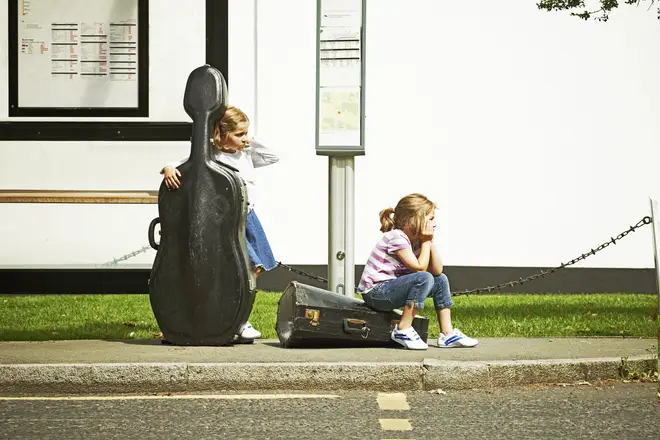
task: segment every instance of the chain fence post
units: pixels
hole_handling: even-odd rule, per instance
[[[650,198],[650,204],[652,224],[652,230],[655,270],[654,275],[655,275],[657,299],[657,309],[655,314],[657,355],[657,367],[660,372],[660,208],[657,200]],[[659,403],[660,401],[660,382],[659,380],[657,393]]]
[[[658,205],[658,201],[651,198],[650,203],[652,223],[652,230],[654,255],[655,271],[656,291],[658,298],[658,304],[657,311],[660,316],[660,208]],[[658,336],[660,342],[660,317],[657,321],[658,329]],[[658,348],[660,354],[660,344]]]

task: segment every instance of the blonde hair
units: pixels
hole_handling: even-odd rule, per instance
[[[425,217],[435,209],[437,209],[436,205],[425,196],[418,193],[413,193],[404,197],[399,201],[394,209],[390,207],[382,210],[379,214],[381,225],[380,232],[387,232],[395,228],[400,229],[409,226],[413,235],[419,235],[424,224]]]
[[[245,123],[249,123],[249,118],[243,111],[236,107],[232,106],[228,106],[222,118],[216,122],[213,135],[213,142],[217,148],[221,148],[222,141],[228,134],[237,130],[239,125]]]

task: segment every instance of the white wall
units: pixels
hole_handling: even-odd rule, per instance
[[[362,263],[379,235],[377,213],[409,192],[424,192],[439,204],[439,239],[447,265],[504,266],[551,266],[570,259],[614,236],[649,212],[648,195],[660,198],[660,125],[660,83],[660,27],[653,11],[622,5],[608,23],[586,22],[563,14],[538,11],[533,2],[501,1],[380,0],[368,3],[366,156],[356,158],[356,263]],[[314,155],[314,54],[315,2],[304,0],[260,0],[259,5],[258,87],[255,104],[252,1],[231,1],[230,54],[230,101],[248,111],[258,128],[257,134],[282,154],[281,163],[261,171],[263,193],[257,209],[279,260],[296,264],[325,264],[327,256],[327,158]],[[1,205],[0,265],[98,264],[145,245],[147,223],[158,214],[155,206]],[[188,145],[173,143],[71,143],[0,142],[0,188],[133,189],[157,188],[161,164],[188,154]],[[202,0],[178,11],[167,0],[151,0],[151,121],[188,121],[180,103],[188,72],[204,62],[204,25]],[[653,267],[650,226],[582,263],[582,267]],[[0,69],[0,119],[7,120],[5,68]],[[191,33],[169,33],[167,23],[175,19],[188,21]],[[0,61],[6,66],[6,34],[0,34]],[[129,262],[150,264],[155,254],[151,251]],[[179,48],[177,62],[168,59],[174,48]]]
[[[470,2],[381,0],[368,3],[366,156],[356,158],[356,262],[363,262],[379,236],[377,212],[411,191],[424,192],[439,204],[439,238],[447,265],[549,266],[568,260],[615,235],[649,212],[647,196],[660,196],[658,171],[660,138],[659,115],[660,29],[654,13],[624,5],[608,23],[585,22],[562,14],[539,12],[532,2],[482,0]],[[260,65],[261,80],[274,86],[260,92],[260,130],[284,151],[280,177],[264,173],[273,197],[259,208],[278,253],[284,261],[326,263],[327,159],[314,156],[313,39],[302,40],[300,33],[314,32],[313,5],[304,0],[262,2]],[[652,267],[651,229],[647,227],[615,247],[589,259],[582,266],[611,267]],[[278,192],[283,190],[298,197],[300,205],[278,208],[289,200]],[[305,239],[293,239],[298,232]]]

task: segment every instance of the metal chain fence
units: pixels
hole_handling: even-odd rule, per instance
[[[593,248],[566,263],[562,263],[555,267],[548,270],[543,270],[529,276],[491,286],[453,292],[452,296],[486,293],[490,293],[494,291],[499,291],[503,288],[507,287],[509,288],[550,275],[565,268],[573,265],[603,250],[612,244],[616,244],[621,240],[631,233],[644,226],[649,224],[653,221],[650,216],[646,216],[626,230],[595,248]],[[283,268],[291,272],[325,284],[329,283],[327,279],[309,272],[304,271],[283,263],[277,262],[278,266]],[[144,247],[114,259],[102,265],[104,267],[116,266],[120,262],[125,261],[149,250],[152,246],[144,246]]]

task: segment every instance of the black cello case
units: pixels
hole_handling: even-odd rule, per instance
[[[150,276],[149,291],[152,308],[165,341],[177,345],[223,345],[233,342],[240,325],[248,319],[255,298],[256,284],[250,266],[245,240],[245,228],[247,212],[247,197],[244,183],[235,171],[215,161],[211,153],[213,128],[216,121],[222,118],[226,109],[227,86],[222,74],[215,68],[205,65],[192,71],[187,81],[184,98],[184,108],[193,121],[193,130],[189,160],[178,167],[182,175],[180,189],[170,191],[163,182],[160,187],[158,201],[159,217],[152,222],[149,228],[149,240],[157,252]],[[161,243],[155,244],[154,228],[160,222]]]
[[[311,347],[401,346],[390,338],[391,332],[400,319],[402,313],[398,310],[387,312],[376,311],[366,306],[364,301],[293,281],[288,286],[279,300],[276,326],[276,330],[281,346],[286,348]],[[413,321],[413,326],[425,343],[428,337],[428,319],[417,315]]]

